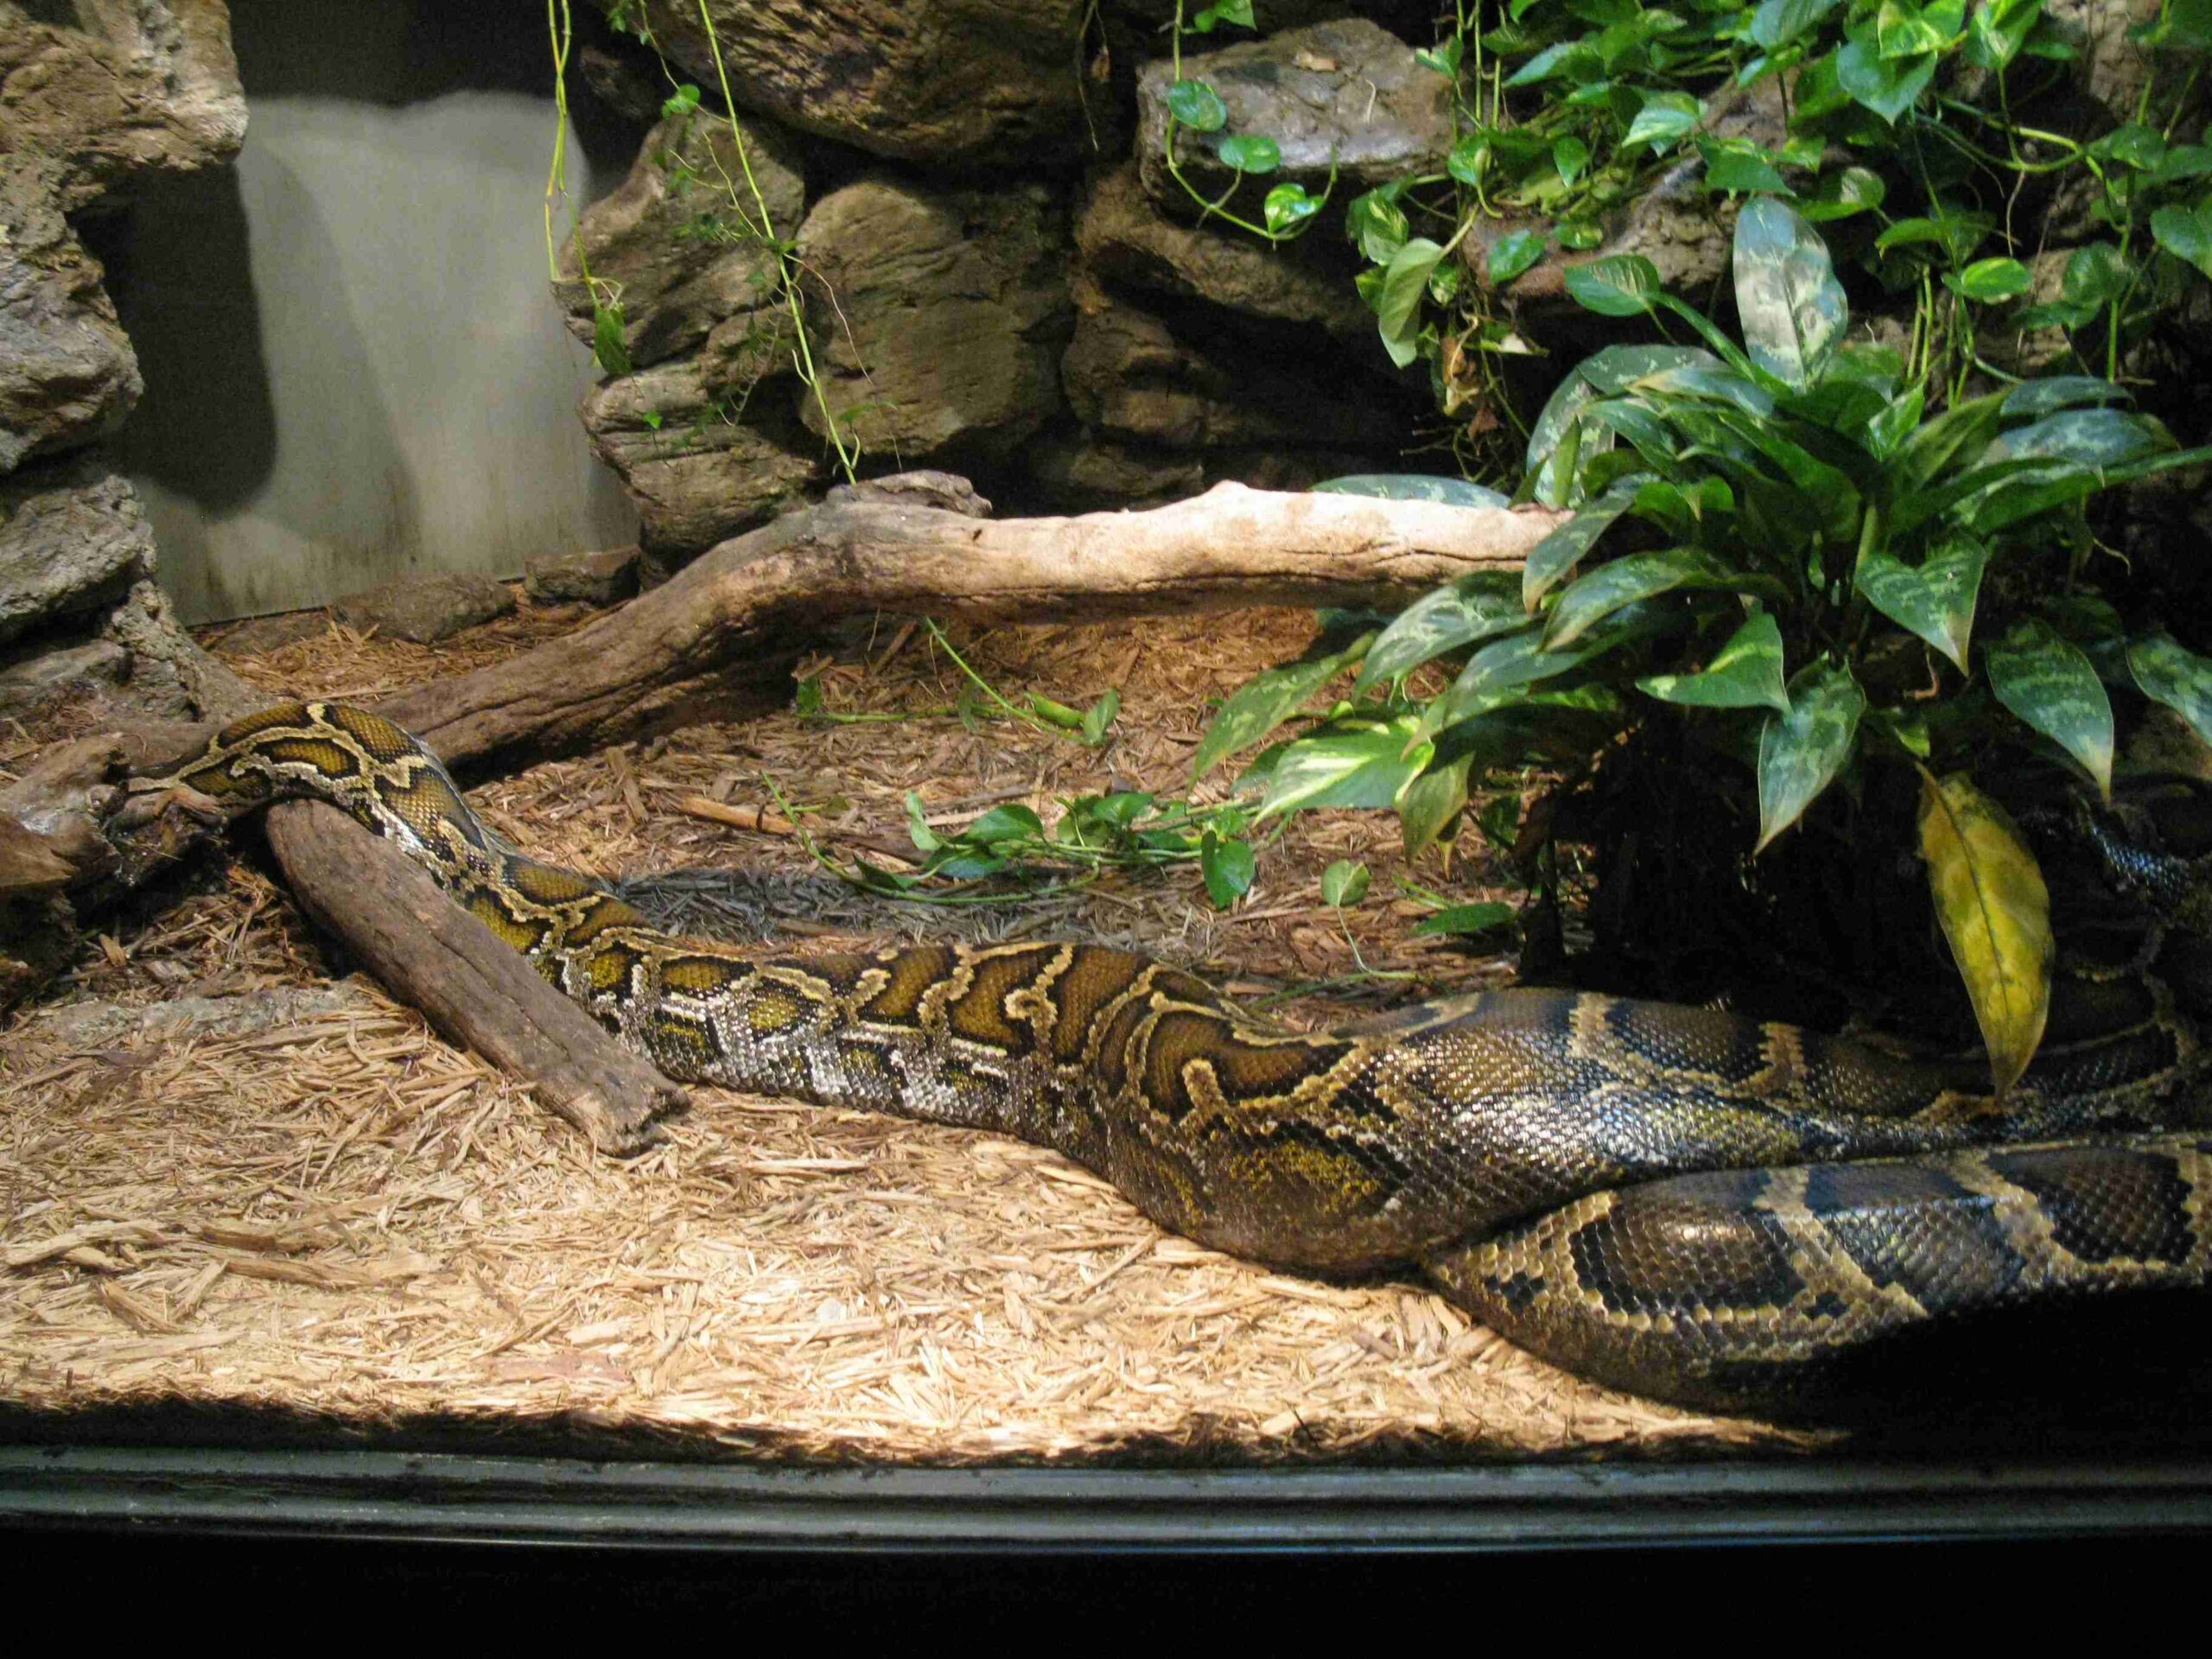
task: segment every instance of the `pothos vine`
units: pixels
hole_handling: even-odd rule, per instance
[[[737,120],[721,41],[708,0],[695,0],[721,94],[722,113],[716,117],[703,105],[698,86],[677,81],[654,35],[642,0],[620,0],[609,10],[609,22],[653,51],[671,90],[661,106],[664,118],[718,120],[726,126],[739,171],[734,178],[712,143],[705,148],[735,222],[711,213],[694,219],[691,233],[759,247],[772,258],[773,304],[787,313],[791,325],[791,366],[816,404],[839,470],[849,481],[856,477],[862,450],[852,423],[856,411],[833,409],[813,353],[806,321],[801,264],[795,242],[778,231],[756,173],[746,133]],[[573,36],[570,0],[547,0],[557,122],[543,208],[550,279],[560,282],[556,204],[568,200],[567,148],[569,114],[566,80]],[[612,377],[631,372],[620,284],[592,273],[579,215],[571,213],[568,233],[593,310],[594,359]],[[718,404],[721,418],[735,419],[735,411]],[[679,184],[696,176],[686,168]]]
[[[2113,130],[2089,139],[2053,131],[2021,114],[2056,86],[2082,48],[2038,0],[1683,0],[1664,8],[1639,0],[1456,0],[1447,33],[1416,59],[1450,83],[1456,137],[1441,169],[1390,181],[1349,202],[1344,229],[1370,266],[1358,279],[1387,352],[1402,365],[1426,358],[1445,411],[1516,422],[1496,374],[1499,359],[1532,349],[1507,317],[1516,282],[1548,257],[1592,252],[1605,241],[1607,219],[1685,157],[1700,161],[1706,192],[1731,204],[1772,195],[1816,225],[1866,217],[1854,261],[1872,283],[1910,302],[1909,367],[1937,406],[1965,393],[1975,376],[2004,383],[2020,378],[1982,348],[1990,333],[2059,330],[2077,367],[2117,378],[2127,348],[2195,282],[2212,276],[2212,149],[2201,140],[2202,75],[2212,40],[2212,0],[2167,0],[2126,38],[2147,60],[2137,95]],[[1258,25],[1248,0],[1232,0],[1174,20],[1166,163],[1207,215],[1278,242],[1308,227],[1320,204],[1287,181],[1269,191],[1263,224],[1235,215],[1228,205],[1247,176],[1272,171],[1279,154],[1263,135],[1227,132],[1227,103],[1182,57],[1183,36]],[[2040,261],[2018,209],[2031,186],[2047,191],[2085,182],[2089,235],[2059,269]],[[1210,135],[1233,183],[1213,199],[1182,176],[1178,128]],[[1749,96],[1773,97],[1783,117],[1777,143],[1726,130],[1718,118]]]

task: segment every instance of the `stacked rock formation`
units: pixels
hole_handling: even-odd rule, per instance
[[[35,10],[0,0],[0,715],[18,713],[80,688],[121,689],[136,706],[166,715],[224,714],[251,701],[244,688],[182,634],[153,581],[155,546],[130,485],[104,461],[98,443],[127,416],[143,389],[135,355],[102,284],[102,267],[79,240],[75,226],[150,178],[226,162],[239,148],[247,118],[221,0],[140,0],[130,5],[92,3]]]

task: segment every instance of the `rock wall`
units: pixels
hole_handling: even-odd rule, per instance
[[[1086,96],[1084,49],[1090,0],[713,0],[706,8],[736,103],[796,128],[880,156],[936,166],[1065,164],[1082,156]],[[653,0],[643,9],[669,56],[704,87],[719,79],[708,29],[695,0]]]
[[[582,339],[594,326],[584,269],[620,302],[631,370],[588,394],[580,410],[598,453],[623,475],[654,553],[681,557],[760,522],[832,481],[832,425],[869,474],[932,465],[975,475],[1003,512],[1141,505],[1192,493],[1224,478],[1295,487],[1340,472],[1399,467],[1429,400],[1421,376],[1392,369],[1353,287],[1351,252],[1329,228],[1280,249],[1197,219],[1189,194],[1160,168],[1139,165],[1142,131],[1160,125],[1164,3],[973,0],[839,0],[829,4],[711,0],[758,203],[726,124],[710,113],[718,82],[695,6],[654,0],[643,11],[663,51],[708,94],[701,113],[654,120],[624,185],[584,213],[558,289]],[[1421,7],[1285,3],[1268,20],[1306,26],[1186,46],[1267,130],[1295,131],[1282,175],[1325,186],[1332,149],[1378,176],[1438,159],[1451,140],[1441,84],[1376,16],[1418,32]],[[591,86],[613,107],[647,111],[657,67],[642,47],[612,33],[590,43]],[[772,238],[791,246],[815,385],[798,373],[791,308],[782,303]]]
[[[864,178],[828,194],[811,208],[797,239],[818,348],[819,395],[798,389],[798,415],[811,431],[827,436],[834,422],[868,450],[918,464],[950,461],[1000,461],[1017,453],[1059,410],[1058,358],[1071,329],[1065,207],[1046,186],[1025,181],[971,189],[931,188],[880,175]]]
[[[227,162],[241,144],[246,119],[223,0],[63,0],[32,10],[0,0],[0,715],[21,713],[56,696],[87,687],[124,687],[142,707],[175,716],[227,712],[251,702],[250,694],[181,632],[152,579],[156,553],[142,509],[129,483],[105,463],[97,444],[126,417],[143,391],[136,358],[102,284],[102,267],[79,240],[75,223],[149,179]]]

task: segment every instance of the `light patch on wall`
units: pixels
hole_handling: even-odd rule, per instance
[[[249,76],[250,134],[236,169],[149,199],[136,213],[118,296],[143,365],[148,394],[117,446],[153,518],[164,584],[192,621],[304,607],[417,569],[514,575],[528,556],[632,539],[635,516],[587,447],[573,404],[592,378],[588,353],[564,331],[547,285],[540,205],[551,137],[550,100],[510,91],[455,91],[409,104],[319,95],[257,96]]]

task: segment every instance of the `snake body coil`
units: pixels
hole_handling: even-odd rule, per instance
[[[1506,1338],[1588,1376],[1657,1397],[1725,1407],[1783,1401],[1834,1363],[1939,1321],[2112,1291],[2212,1286],[2212,1140],[2189,1100],[2198,1058],[2193,1033],[2154,999],[2116,1041],[2052,1052],[2000,1103],[1952,1076],[1809,1032],[1687,1007],[1547,990],[1482,994],[1338,1033],[1298,1033],[1243,1014],[1187,972],[1088,944],[932,944],[887,952],[752,960],[727,945],[659,932],[601,882],[528,860],[491,835],[424,746],[383,718],[334,702],[280,705],[232,724],[173,778],[240,812],[285,796],[321,798],[402,845],[452,896],[671,1077],[994,1130],[1057,1148],[1104,1175],[1160,1224],[1234,1254],[1287,1268],[1338,1273],[1414,1267]]]

